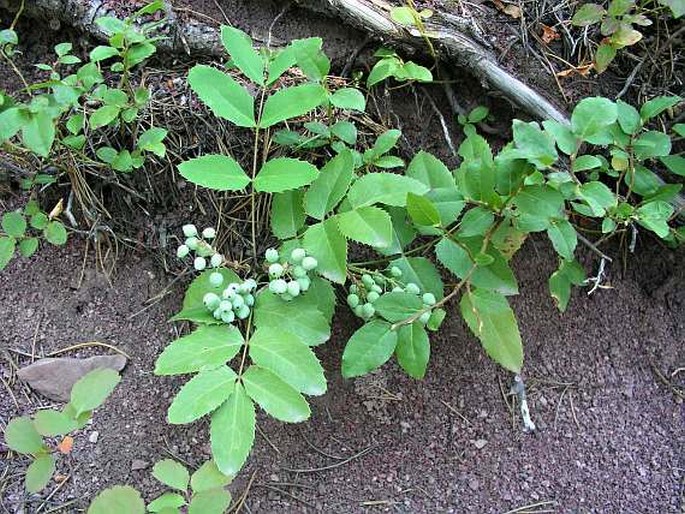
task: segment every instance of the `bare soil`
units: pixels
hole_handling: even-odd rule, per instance
[[[329,393],[312,401],[312,420],[300,425],[285,425],[260,414],[256,445],[245,469],[230,487],[235,497],[246,494],[245,512],[315,512],[488,513],[523,512],[591,513],[683,513],[685,508],[685,418],[682,403],[685,386],[685,270],[682,265],[685,253],[664,249],[647,236],[639,237],[636,254],[626,254],[620,246],[606,249],[615,259],[609,270],[609,288],[587,297],[586,289],[576,290],[567,313],[559,315],[547,291],[547,279],[556,266],[556,256],[544,240],[531,238],[513,261],[522,293],[512,301],[525,343],[525,377],[536,433],[523,433],[509,390],[511,376],[491,363],[454,310],[433,342],[430,368],[424,381],[411,380],[393,362],[365,379],[343,380],[339,374],[342,347],[358,323],[342,306],[335,318],[333,338],[317,350],[329,378]],[[171,252],[158,241],[121,252],[111,277],[98,272],[98,255],[81,239],[73,236],[66,248],[42,248],[32,260],[16,259],[0,276],[0,378],[0,428],[12,417],[50,405],[15,379],[15,367],[80,343],[104,342],[131,356],[120,385],[87,428],[77,435],[73,452],[59,462],[58,472],[67,480],[33,496],[21,490],[26,460],[19,457],[0,460],[0,513],[81,512],[98,491],[115,484],[135,484],[149,501],[162,491],[149,474],[154,461],[169,456],[197,466],[210,456],[206,421],[182,427],[166,425],[166,410],[183,380],[153,376],[154,361],[166,345],[190,327],[166,322],[181,305],[184,285],[161,264]],[[400,90],[382,95],[370,107],[379,120],[403,128],[405,154],[424,148],[455,164],[428,96],[441,108],[447,105],[440,86],[417,90]],[[330,19],[315,19],[292,6],[273,27],[273,37],[284,40],[311,35],[323,36],[339,70],[366,37]],[[179,0],[174,5],[223,21],[223,16],[258,37],[268,37],[269,28],[284,6],[282,2]],[[191,215],[187,205],[150,206],[150,216],[128,213],[130,224],[158,234],[161,226],[171,234]],[[504,127],[515,112],[497,98],[487,98],[477,84],[461,73],[456,86],[460,101],[470,108],[486,101]],[[43,34],[24,57],[26,68],[51,46],[45,42],[63,34]],[[88,356],[110,350],[92,345],[66,351],[63,356]],[[581,259],[589,273],[596,271],[597,259],[581,250]],[[4,211],[21,199],[13,193],[0,199]],[[449,122],[449,109],[440,109]],[[459,139],[451,122],[452,138]]]

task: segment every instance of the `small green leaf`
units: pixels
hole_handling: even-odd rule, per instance
[[[35,493],[45,488],[54,474],[56,462],[54,455],[39,455],[27,468],[25,479],[25,487],[28,493]]]
[[[214,369],[202,370],[181,388],[168,410],[168,422],[172,424],[186,424],[196,420],[218,408],[229,396],[232,392],[237,376],[233,370],[227,366],[223,366]]]
[[[44,236],[48,242],[54,245],[60,246],[65,244],[67,240],[67,232],[64,226],[61,222],[57,221],[50,221],[44,230]]]
[[[118,118],[121,109],[118,105],[104,105],[93,112],[90,116],[89,120],[91,129],[94,130],[108,125]]]
[[[270,415],[281,421],[292,423],[302,422],[310,417],[310,409],[308,403],[301,394],[277,376],[269,371],[258,366],[250,366],[241,378],[247,394]]]
[[[100,368],[90,372],[76,382],[71,391],[70,403],[76,412],[77,416],[83,413],[94,410],[103,404],[106,399],[112,392],[121,379],[118,373],[112,369],[104,369]]]
[[[432,227],[440,225],[440,214],[437,208],[427,197],[417,195],[410,192],[407,195],[407,211],[414,223],[420,226],[430,226]]]
[[[210,439],[213,458],[218,468],[223,474],[232,476],[238,473],[248,456],[254,442],[255,426],[255,412],[254,405],[245,392],[244,388],[240,383],[236,382],[234,391],[226,402],[214,412],[211,419],[210,434]]]
[[[547,234],[557,253],[565,260],[572,260],[577,243],[577,234],[575,228],[565,219],[553,220],[547,230]]]
[[[321,221],[327,213],[331,212],[345,195],[352,180],[354,171],[352,153],[348,150],[344,150],[334,157],[321,169],[319,174],[306,192],[304,198],[306,213]]]
[[[575,154],[580,142],[577,137],[573,133],[568,126],[562,124],[557,121],[551,120],[545,120],[542,124],[546,132],[549,132],[554,139],[560,151],[567,155]]]
[[[400,7],[393,7],[390,11],[390,15],[393,20],[401,25],[410,26],[415,25],[416,22],[414,16],[415,10],[410,7],[406,6],[402,6]]]
[[[166,492],[148,504],[147,509],[150,512],[165,514],[172,512],[176,513],[178,509],[186,504],[184,497],[176,493]]]
[[[668,236],[670,232],[670,228],[667,223],[675,211],[672,205],[666,202],[657,200],[644,204],[635,211],[639,224],[652,231],[660,237],[664,238]]]
[[[99,493],[88,509],[87,514],[111,514],[115,513],[138,514],[145,514],[145,504],[139,492],[129,486],[114,486]]]
[[[640,110],[640,115],[643,121],[646,121],[657,116],[663,112],[677,105],[683,99],[677,96],[658,96],[644,103]]]
[[[378,83],[383,81],[395,74],[401,66],[401,62],[395,57],[383,58],[376,63],[369,74],[367,81],[367,87],[371,87]]]
[[[685,176],[685,157],[677,155],[668,155],[660,158],[661,162],[672,172],[680,176]]]
[[[520,373],[523,362],[523,349],[518,327],[514,314],[504,296],[496,292],[478,289],[465,292],[460,303],[461,313],[470,329],[480,340],[489,356],[496,362],[511,372]]]
[[[656,157],[661,157],[669,155],[671,151],[671,141],[668,135],[657,131],[648,131],[643,133],[642,133],[634,143],[634,151],[637,158],[641,160]]]
[[[188,470],[181,464],[171,459],[165,459],[157,462],[154,466],[152,472],[153,477],[162,483],[170,487],[184,492],[187,490],[190,478]]]
[[[197,469],[192,475],[190,479],[190,484],[192,489],[195,493],[218,488],[222,488],[231,482],[234,476],[227,476],[220,471],[213,460],[209,460]]]
[[[30,120],[30,115],[27,109],[20,107],[13,107],[0,112],[0,141],[4,141],[11,138],[25,126]]]
[[[458,234],[460,238],[470,237],[484,235],[494,222],[494,215],[491,210],[481,206],[477,206],[468,210],[462,217]]]
[[[43,447],[43,442],[41,437],[31,420],[27,417],[18,417],[10,420],[5,429],[5,442],[9,448],[19,453],[28,454],[35,454],[41,451]]]
[[[31,115],[29,121],[22,126],[22,141],[30,150],[43,157],[48,157],[55,138],[55,129],[54,122],[47,110]]]
[[[390,292],[382,295],[374,304],[377,313],[389,322],[398,322],[403,321],[416,314],[424,306],[421,300],[417,295],[404,292]]]
[[[330,101],[332,105],[338,108],[346,110],[354,110],[364,112],[366,107],[366,103],[365,98],[361,91],[355,88],[341,88],[330,96]]]
[[[255,83],[260,85],[264,85],[264,61],[253,47],[252,39],[245,32],[233,27],[223,25],[221,28],[221,40],[224,46],[230,55],[233,62],[247,77]]]
[[[149,151],[161,157],[164,157],[166,153],[166,149],[162,141],[167,137],[167,130],[159,127],[152,127],[141,134],[138,139],[137,146],[140,150]]]
[[[193,495],[188,510],[188,514],[224,514],[231,503],[232,498],[230,493],[222,489],[213,489],[200,492]]]
[[[418,379],[422,379],[425,375],[430,355],[430,345],[428,336],[425,329],[420,322],[416,321],[411,324],[402,326],[398,332],[398,340],[395,353],[398,362],[403,369],[412,377]]]
[[[390,324],[381,320],[372,320],[356,331],[347,342],[342,359],[342,373],[345,378],[349,378],[364,375],[381,366],[391,357],[396,348],[398,337],[397,331],[393,331]]]
[[[614,59],[617,53],[616,49],[613,45],[606,43],[601,43],[597,49],[595,53],[594,60],[594,67],[598,74],[603,73],[607,69],[609,65]]]
[[[602,6],[597,4],[588,3],[582,5],[573,16],[571,21],[573,25],[582,27],[591,25],[597,23],[602,20],[607,11]]]
[[[330,61],[322,50],[323,41],[319,36],[291,41],[291,46],[297,66],[304,72],[311,81],[319,82],[330,72]]]
[[[578,103],[573,111],[571,118],[572,129],[575,135],[584,141],[596,144],[602,144],[604,141],[604,133],[607,127],[613,124],[617,119],[618,113],[616,104],[608,99],[601,97],[593,97],[584,99]]]
[[[16,239],[9,237],[0,237],[0,272],[4,269],[10,261],[14,254],[16,246]]]
[[[326,390],[326,381],[321,365],[312,350],[307,346],[295,335],[280,329],[260,327],[255,331],[250,340],[249,353],[254,363],[272,372],[298,391],[308,395],[322,395]]]
[[[304,192],[300,190],[293,190],[275,194],[272,199],[271,222],[272,231],[276,237],[282,240],[295,237],[304,224],[306,217],[303,204],[304,200]]]
[[[352,185],[348,193],[348,199],[352,207],[360,207],[379,203],[387,205],[405,207],[407,199],[407,193],[411,192],[415,194],[422,195],[428,192],[428,187],[424,184],[414,179],[400,175],[389,173],[369,173],[356,180]]]
[[[119,56],[120,54],[119,50],[110,46],[102,46],[102,45],[94,48],[90,53],[89,57],[91,62],[99,62],[110,58],[115,56]]]
[[[327,92],[320,84],[304,84],[281,89],[267,98],[260,121],[260,127],[265,128],[272,126],[280,122],[298,117],[306,114],[325,102],[327,97]]]
[[[39,245],[39,240],[34,237],[29,237],[31,238],[26,238],[20,241],[19,246],[19,250],[22,256],[27,258],[32,256],[37,250]]]
[[[350,210],[335,216],[341,233],[346,237],[355,241],[375,247],[384,248],[389,246],[392,241],[392,222],[390,217],[387,212],[379,208],[370,206],[366,206]]]
[[[243,189],[250,183],[250,179],[236,160],[229,156],[214,154],[210,154],[183,162],[178,167],[179,171],[183,177],[195,184],[212,189],[222,191],[235,191]]]
[[[602,166],[603,163],[602,160],[595,156],[591,155],[582,155],[573,160],[572,170],[575,172],[579,172],[597,168]]]
[[[39,411],[35,414],[34,421],[34,426],[40,435],[52,437],[59,436],[67,434],[77,429],[78,425],[74,420],[63,412],[48,409]]]
[[[513,134],[515,145],[519,152],[520,157],[525,158],[539,169],[545,169],[552,165],[558,158],[554,140],[544,131],[540,129],[539,125],[535,122],[526,123],[515,119],[513,122]]]
[[[586,201],[595,216],[600,217],[605,215],[606,210],[617,205],[617,199],[614,193],[604,184],[598,181],[593,181],[582,184],[579,189],[579,194],[582,199]]]
[[[438,271],[433,263],[425,257],[402,257],[391,262],[389,266],[397,266],[402,272],[402,278],[405,283],[413,282],[419,287],[421,291],[433,293],[437,300],[444,298],[444,288],[442,280]]]
[[[584,283],[585,279],[585,273],[581,265],[575,260],[570,261],[562,260],[559,269],[550,276],[548,283],[550,292],[560,312],[564,312],[566,310],[570,297],[572,285],[580,285]]]
[[[347,241],[340,231],[337,221],[333,217],[322,222],[312,225],[305,232],[303,238],[303,245],[308,254],[313,255],[318,261],[317,272],[333,282],[342,284],[345,282],[347,269]]]
[[[244,343],[240,330],[233,326],[221,325],[199,326],[195,331],[188,335],[180,338],[168,345],[156,361],[154,374],[159,375],[172,375],[190,373],[220,367],[232,359],[238,352]]]
[[[19,211],[12,211],[6,213],[2,216],[2,220],[1,224],[2,228],[7,235],[11,237],[19,238],[23,237],[27,227],[27,223],[25,218]]]
[[[316,167],[308,162],[292,158],[284,157],[279,157],[267,161],[261,168],[254,181],[255,191],[275,193],[299,188],[310,184],[315,180],[319,173]]]
[[[231,77],[214,68],[204,65],[196,65],[189,71],[188,82],[190,86],[200,98],[212,111],[216,116],[226,119],[238,126],[245,127],[255,127],[256,123],[254,115],[254,99],[247,90],[242,87]]]

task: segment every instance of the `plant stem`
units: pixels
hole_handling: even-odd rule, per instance
[[[254,261],[257,262],[257,243],[256,230],[257,226],[256,201],[256,192],[254,186],[254,182],[257,172],[259,149],[259,138],[261,117],[266,93],[266,88],[264,87],[261,92],[257,117],[257,125],[255,129],[253,151],[253,158],[251,175],[250,192],[251,216],[251,239]]]

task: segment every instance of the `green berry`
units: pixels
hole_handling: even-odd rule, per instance
[[[223,262],[223,257],[220,253],[215,253],[211,258],[210,262],[211,266],[215,268],[220,267]]]
[[[349,291],[352,294],[357,294],[358,292],[358,286],[355,284],[354,284],[350,286]]]
[[[409,282],[411,283],[406,284],[405,289],[406,292],[412,294],[417,294],[417,296],[420,292],[420,291],[419,287],[414,283]]]
[[[371,288],[375,283],[371,275],[367,274],[363,274],[362,277],[362,282],[367,288]]]
[[[371,287],[371,291],[374,292],[378,293],[379,295],[382,294],[383,290],[382,289],[379,285],[375,284],[372,286]]]
[[[295,248],[291,253],[291,262],[296,263],[300,263],[306,256],[306,252],[304,249],[300,248]]]
[[[214,272],[210,274],[209,280],[210,284],[215,287],[219,287],[223,284],[224,279],[222,274],[218,272]]]
[[[300,284],[296,281],[289,281],[287,284],[287,291],[291,296],[296,297],[300,294],[300,289],[301,291]]]
[[[375,313],[375,309],[373,305],[370,303],[365,303],[362,307],[362,316],[364,319],[368,319],[372,317]]]
[[[395,286],[392,290],[392,292],[404,292],[404,289],[398,286]]]
[[[236,310],[240,308],[245,305],[245,303],[244,298],[240,295],[236,295],[232,300],[232,305],[234,310]]]
[[[197,247],[196,251],[199,256],[204,257],[210,257],[215,254],[215,250],[209,245],[203,241],[200,241],[197,246]]]
[[[292,273],[294,277],[299,278],[307,276],[307,271],[303,267],[298,265],[294,267]]]
[[[182,230],[186,238],[196,237],[198,233],[196,228],[195,225],[191,224],[187,224],[182,227]]]
[[[223,311],[221,317],[222,321],[226,323],[232,323],[235,319],[235,315],[233,311]]]
[[[196,257],[194,261],[194,268],[198,271],[202,271],[206,268],[207,264],[206,259],[203,257]]]
[[[250,314],[250,308],[246,305],[241,306],[236,313],[237,317],[242,320],[242,319],[246,319]]]
[[[231,311],[232,309],[232,305],[231,301],[226,300],[222,300],[219,305],[218,309],[222,311]]]
[[[220,320],[224,311],[223,311],[219,308],[218,308],[214,310],[213,314],[212,314],[215,319]]]
[[[419,317],[419,321],[424,325],[428,323],[429,320],[432,312],[428,311],[426,312],[425,312]]]
[[[273,263],[277,262],[279,258],[279,254],[277,250],[273,248],[270,248],[266,250],[265,255],[266,261],[269,263]]]
[[[380,296],[376,291],[372,291],[367,294],[367,300],[369,303],[373,303],[380,298]]]
[[[250,307],[254,305],[255,300],[253,295],[251,294],[247,294],[244,298],[245,304]]]
[[[241,286],[241,291],[248,292],[250,292],[256,289],[257,285],[256,281],[253,279],[247,279]]]
[[[223,291],[222,296],[224,299],[231,300],[237,295],[236,291],[232,288],[230,286],[228,287]]]
[[[362,306],[361,304],[354,307],[354,314],[358,317],[363,318],[363,305]]]
[[[302,266],[305,270],[310,271],[314,269],[318,266],[318,262],[314,257],[308,256],[303,258],[302,262]]]
[[[283,294],[287,292],[287,284],[285,280],[281,279],[276,279],[270,283],[269,288],[273,293],[278,294]]]
[[[190,249],[187,245],[183,244],[177,248],[177,256],[180,260],[184,258],[189,254],[190,250]]]
[[[189,249],[194,251],[198,249],[199,240],[195,237],[190,237],[185,240],[185,244]]]
[[[347,302],[350,308],[354,309],[355,308],[359,305],[360,301],[359,296],[356,294],[352,293],[347,296]]]
[[[402,276],[402,271],[399,267],[395,266],[394,266],[390,268],[390,273],[392,277],[398,278]]]
[[[203,238],[209,240],[214,239],[216,236],[216,232],[214,228],[208,227],[203,230],[202,235]]]
[[[207,308],[212,311],[216,310],[220,303],[220,299],[218,295],[210,292],[204,295],[203,299],[203,303]]]
[[[310,287],[311,286],[311,282],[310,278],[306,277],[303,277],[297,278],[297,282],[300,286],[300,290],[303,292],[307,291]]]
[[[274,263],[269,266],[268,271],[269,275],[273,278],[278,278],[282,276],[284,270],[282,265],[278,263]]]
[[[422,299],[424,304],[430,306],[434,305],[436,303],[436,299],[433,293],[428,292],[423,294]]]

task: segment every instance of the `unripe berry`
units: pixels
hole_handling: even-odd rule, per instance
[[[398,286],[395,286],[392,290],[392,292],[404,292],[404,289]]]
[[[216,233],[215,229],[211,227],[208,227],[203,230],[202,234],[202,238],[210,240],[216,237]]]
[[[187,224],[182,227],[182,230],[186,238],[196,237],[198,233],[196,228],[195,225],[191,224]]]
[[[373,303],[377,300],[378,300],[380,296],[376,291],[372,291],[367,294],[367,300],[369,303]]]
[[[355,294],[358,293],[358,288],[356,284],[354,284],[350,286],[349,291],[351,294]]]
[[[296,297],[300,294],[300,284],[296,281],[289,281],[287,284],[287,291],[291,296]]]
[[[223,291],[222,296],[224,299],[231,300],[237,295],[236,291],[232,288],[230,286],[228,287]]]
[[[216,268],[220,266],[223,262],[223,257],[221,254],[217,253],[211,257],[210,263],[212,267]]]
[[[250,314],[250,308],[246,305],[244,305],[238,309],[236,313],[237,317],[242,320],[242,319],[246,319]]]
[[[273,278],[280,278],[283,272],[283,266],[278,263],[274,263],[269,266],[268,271],[269,275]]]
[[[371,288],[375,283],[371,275],[367,274],[363,274],[362,277],[362,282],[367,288]]]
[[[375,313],[375,309],[373,305],[370,303],[365,303],[362,307],[362,315],[364,319],[368,319],[372,317]]]
[[[378,293],[379,295],[382,294],[383,290],[382,289],[379,285],[375,284],[371,287],[371,291]]]
[[[303,277],[297,278],[297,282],[300,286],[300,290],[303,292],[307,291],[310,288],[311,284],[311,280],[310,278],[305,276],[306,277]]]
[[[390,268],[390,273],[392,277],[398,278],[402,276],[402,271],[399,267],[395,266],[394,266]]]
[[[241,290],[245,290],[243,291],[248,292],[255,290],[253,289],[256,289],[257,285],[256,281],[253,279],[247,279],[241,286]]]
[[[177,248],[177,256],[180,260],[184,258],[189,254],[190,250],[190,249],[187,245],[183,244]]]
[[[408,293],[415,294],[419,294],[420,290],[418,286],[414,283],[407,283],[405,287],[405,291]]]
[[[254,305],[255,300],[253,295],[251,294],[247,294],[244,298],[245,304],[250,307]]]
[[[314,269],[318,266],[318,262],[314,257],[308,256],[303,258],[302,262],[302,266],[305,270],[309,271]]]
[[[266,250],[265,255],[266,261],[270,263],[274,263],[278,261],[279,257],[279,254],[277,250],[272,248],[270,248]]]
[[[195,237],[190,237],[185,240],[185,244],[189,249],[194,251],[198,249],[199,240]]]
[[[430,318],[432,312],[428,311],[424,313],[419,317],[419,321],[424,325],[427,324]]]
[[[287,284],[285,280],[281,279],[277,279],[277,280],[272,281],[269,286],[269,288],[273,293],[277,294],[281,294],[286,293],[287,289]]]
[[[294,277],[298,278],[307,276],[307,272],[303,267],[298,265],[294,267],[292,273]]]
[[[355,307],[354,308],[354,314],[358,317],[362,318],[363,316],[363,305],[360,304]]]
[[[218,272],[214,272],[210,274],[209,280],[210,284],[215,287],[219,287],[223,284],[224,279],[222,274]]]
[[[355,308],[359,305],[360,301],[359,296],[356,294],[352,293],[347,296],[347,302],[349,306],[353,309]]]
[[[198,271],[202,271],[206,268],[207,264],[206,259],[203,257],[196,257],[194,261],[194,268]]]
[[[222,321],[226,323],[231,323],[235,320],[235,316],[234,312],[229,310],[230,311],[223,311],[221,317]]]
[[[306,256],[306,252],[304,249],[300,248],[295,248],[291,253],[291,262],[296,263],[300,263]]]
[[[234,310],[237,309],[241,308],[245,303],[244,298],[240,295],[236,295],[232,300],[232,305]]]
[[[203,299],[203,303],[208,310],[214,311],[219,306],[220,300],[219,296],[211,292],[204,295]]]
[[[231,302],[227,300],[224,300],[220,302],[219,309],[223,311],[227,311],[232,310],[232,304]]]
[[[216,308],[213,313],[213,317],[218,320],[220,320],[224,311],[223,312],[220,308]]]
[[[423,294],[422,299],[423,303],[426,305],[431,306],[435,304],[436,303],[436,299],[434,295],[432,293],[428,292]]]

